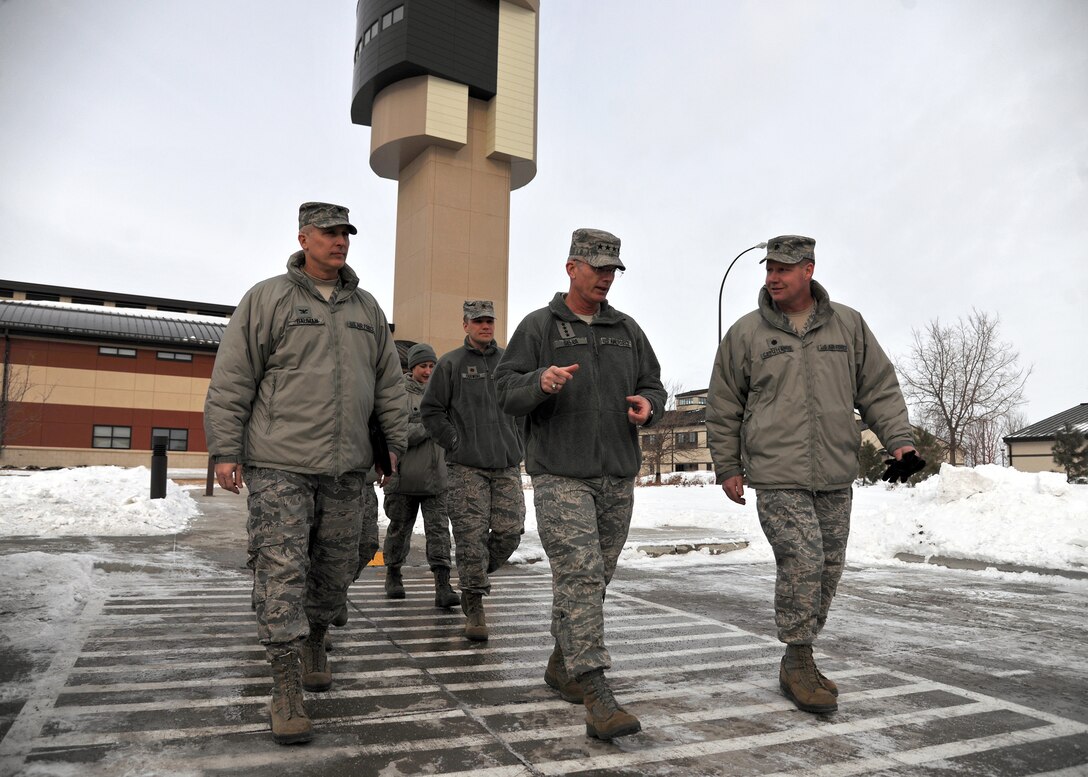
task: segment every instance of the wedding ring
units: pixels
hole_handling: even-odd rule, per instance
[[[558,384],[554,382],[552,384],[552,389],[553,391],[557,391],[558,389]]]

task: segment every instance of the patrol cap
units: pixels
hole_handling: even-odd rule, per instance
[[[620,249],[620,239],[611,233],[601,230],[585,228],[580,228],[573,231],[569,255],[569,259],[582,261],[594,267],[615,267],[622,271],[626,269],[619,257]]]
[[[409,371],[418,365],[428,361],[433,362],[437,361],[436,355],[432,346],[426,343],[417,343],[410,348],[407,354],[407,364]]]
[[[814,253],[815,240],[809,237],[796,235],[785,235],[771,238],[767,244],[767,255],[759,262],[761,263],[771,260],[786,264],[796,264],[806,261],[815,262]]]
[[[352,234],[357,234],[357,230],[349,221],[349,209],[343,206],[320,202],[306,202],[299,206],[299,230],[307,226],[314,226],[320,228],[326,228],[344,225],[348,227],[348,231]]]
[[[493,302],[490,300],[465,300],[463,308],[463,314],[465,319],[472,320],[488,317],[495,318]]]

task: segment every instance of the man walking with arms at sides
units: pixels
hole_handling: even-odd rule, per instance
[[[612,666],[604,638],[603,599],[627,536],[632,516],[634,480],[642,464],[637,428],[661,417],[666,399],[658,360],[643,331],[631,317],[608,305],[607,296],[617,274],[625,269],[619,255],[620,239],[607,232],[591,229],[575,230],[565,268],[570,283],[567,293],[557,292],[548,306],[527,315],[513,335],[498,370],[499,397],[506,412],[529,418],[525,466],[533,481],[538,529],[553,575],[552,633],[556,641],[544,678],[569,703],[584,702],[588,735],[608,739],[640,731],[640,721],[617,704],[604,671]]]
[[[522,442],[515,419],[501,411],[496,395],[495,370],[504,351],[494,341],[495,312],[491,300],[467,300],[463,307],[463,327],[466,334],[463,346],[440,357],[420,405],[423,422],[431,436],[445,449],[448,472],[447,504],[453,529],[462,609],[466,616],[465,637],[476,642],[489,639],[482,598],[490,593],[489,575],[499,569],[517,548],[524,530],[525,506],[520,473]]]
[[[434,349],[426,343],[418,343],[410,348],[407,354],[408,373],[404,377],[406,393],[406,410],[409,416],[408,435],[408,449],[398,462],[398,472],[386,481],[384,508],[389,521],[383,550],[386,567],[385,593],[388,599],[405,599],[401,568],[407,558],[413,529],[418,511],[422,510],[425,530],[427,559],[435,580],[435,606],[445,608],[461,604],[450,584],[451,549],[449,521],[446,509],[447,470],[443,450],[431,437],[423,425],[420,414],[420,404],[436,363]]]
[[[852,498],[852,484],[858,474],[859,429],[854,416],[855,407],[893,456],[888,475],[905,480],[925,464],[915,453],[907,409],[892,365],[858,311],[830,300],[827,290],[814,280],[814,239],[789,234],[768,241],[766,282],[759,294],[759,308],[738,320],[728,331],[719,348],[710,381],[706,419],[709,445],[719,483],[730,500],[744,505],[744,479],[756,492],[758,517],[776,558],[775,618],[779,638],[787,647],[780,665],[780,689],[799,709],[817,714],[836,711],[838,686],[819,671],[813,659],[812,644],[824,625],[844,566]]]
[[[257,284],[245,294],[231,318],[218,351],[205,406],[205,430],[219,486],[235,493],[248,484],[248,539],[254,578],[253,598],[259,640],[264,645],[274,678],[269,714],[274,741],[283,744],[308,741],[313,737],[301,690],[326,691],[333,683],[323,643],[327,627],[342,611],[358,563],[364,482],[373,459],[367,420],[375,409],[393,461],[407,448],[407,422],[400,365],[385,315],[346,262],[350,239],[358,231],[349,223],[347,207],[310,201],[299,208],[299,250],[288,259],[286,273]]]

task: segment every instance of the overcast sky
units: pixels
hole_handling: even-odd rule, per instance
[[[1088,3],[1077,0],[632,1],[540,0],[538,177],[511,197],[510,326],[566,286],[563,268],[571,231],[579,225],[607,229],[622,237],[627,274],[616,282],[610,301],[642,323],[661,359],[665,381],[704,389],[716,346],[718,288],[727,265],[739,251],[780,233],[816,237],[816,276],[836,300],[860,309],[890,355],[906,354],[913,329],[966,316],[974,308],[1000,316],[1002,335],[1034,370],[1027,387],[1029,422],[1088,400]],[[360,230],[348,259],[391,316],[396,185],[368,169],[370,130],[349,122],[356,4],[350,0],[0,0],[0,278],[234,304],[253,283],[281,271],[296,242],[297,204],[311,198],[347,204]],[[763,252],[753,251],[737,262],[725,286],[724,327],[756,305]]]

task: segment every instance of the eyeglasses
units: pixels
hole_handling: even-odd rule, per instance
[[[621,277],[625,271],[614,265],[602,267],[597,267],[581,259],[576,258],[574,261],[581,263],[592,269],[597,275],[602,276],[613,275],[616,277]]]

